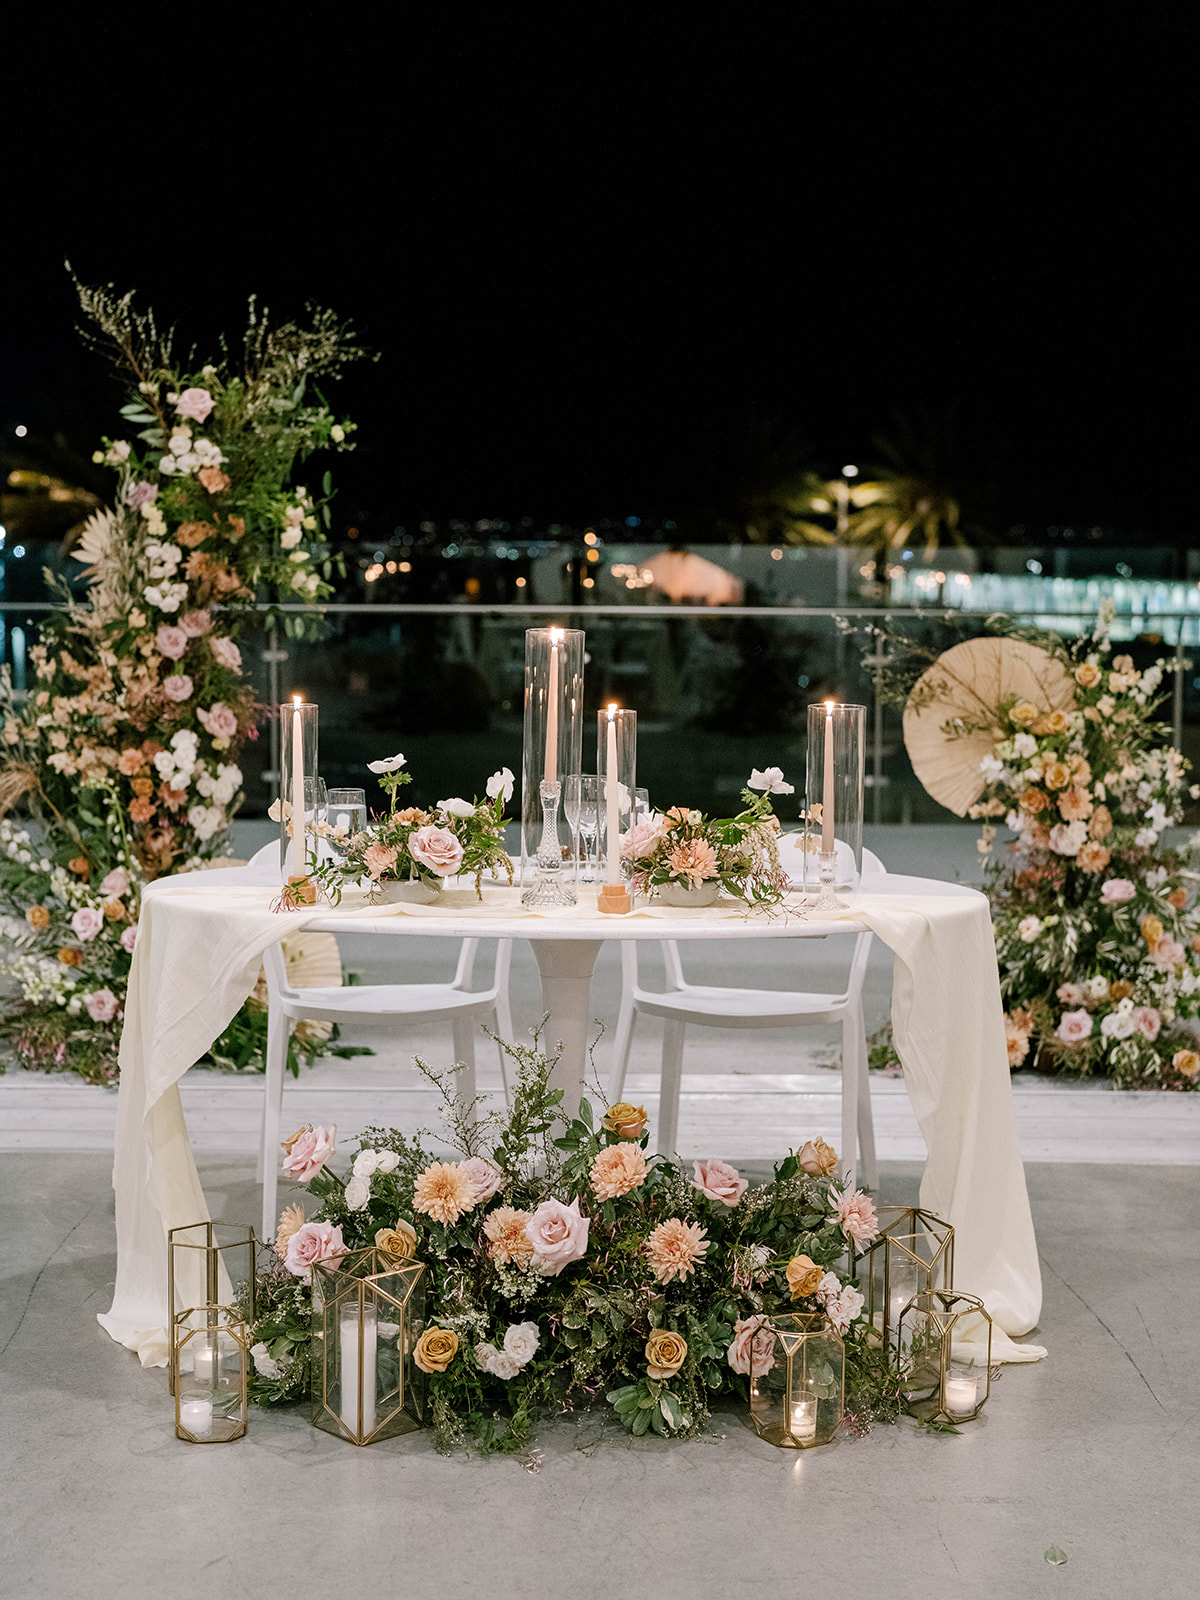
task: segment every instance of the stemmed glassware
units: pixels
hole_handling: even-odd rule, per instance
[[[328,790],[326,820],[332,829],[342,828],[344,832],[339,837],[329,837],[328,842],[333,852],[339,856],[344,856],[349,838],[366,828],[368,819],[365,789],[353,787],[336,787]]]
[[[599,821],[599,780],[595,774],[573,774],[567,776],[565,788],[566,817],[576,844],[576,854],[579,865],[579,882],[596,882],[598,865],[597,844]]]

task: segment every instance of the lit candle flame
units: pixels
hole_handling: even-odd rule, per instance
[[[293,697],[293,703],[297,708],[302,702],[302,696],[296,693]]]
[[[610,722],[615,721],[615,714],[618,708],[617,703],[611,703],[608,707],[608,718]]]

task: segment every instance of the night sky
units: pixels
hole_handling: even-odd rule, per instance
[[[346,374],[335,401],[359,422],[360,451],[337,462],[340,520],[531,516],[543,523],[635,515],[699,519],[754,489],[773,450],[826,471],[879,459],[871,436],[895,431],[898,410],[918,434],[950,430],[949,472],[995,527],[1097,524],[1152,543],[1192,541],[1195,336],[1185,23],[1167,15],[1141,32],[1110,33],[1083,11],[1075,27],[993,21],[990,32],[950,37],[941,12],[883,34],[851,12],[841,33],[816,37],[803,17],[764,31],[676,35],[667,21],[594,20],[559,38],[444,22],[402,27],[393,44],[300,6],[286,44],[266,26],[240,37],[236,68],[215,39],[190,54],[146,44],[118,69],[79,51],[52,97],[35,71],[10,104],[0,357],[0,427],[62,434],[83,453],[114,423],[115,394],[99,361],[80,348],[65,255],[84,280],[134,289],[207,358],[220,330],[239,333],[249,292],[286,318],[312,299],[348,316],[382,359]]]

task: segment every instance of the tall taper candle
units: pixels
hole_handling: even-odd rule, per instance
[[[833,713],[834,701],[826,701],[827,712],[824,740],[821,849],[823,854],[830,854],[835,850],[834,829],[834,794]]]
[[[293,697],[292,746],[291,838],[289,848],[289,877],[301,877],[305,876],[305,816],[304,807],[305,783],[302,722],[299,712],[301,697],[297,694]]]
[[[619,783],[617,749],[617,734],[615,718],[617,706],[611,703],[608,708],[606,751],[607,858],[606,882],[610,885],[620,885],[619,834]]]
[[[549,681],[547,703],[546,737],[543,780],[552,783],[557,781],[559,673],[559,643],[563,632],[556,628],[550,628],[551,644]]]

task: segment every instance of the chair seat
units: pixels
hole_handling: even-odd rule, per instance
[[[495,1009],[496,990],[476,992],[451,990],[444,984],[415,985],[360,985],[297,989],[280,993],[280,1008],[289,1016],[328,1020],[351,1017],[361,1020],[374,1016],[387,1017],[403,1016],[412,1022],[460,1013],[485,1013]]]
[[[786,1026],[802,1018],[805,1023],[840,1022],[848,997],[823,993],[801,993],[688,985],[685,990],[658,992],[637,990],[634,1002],[643,1014],[664,1017],[694,1018],[712,1026],[763,1027]]]

